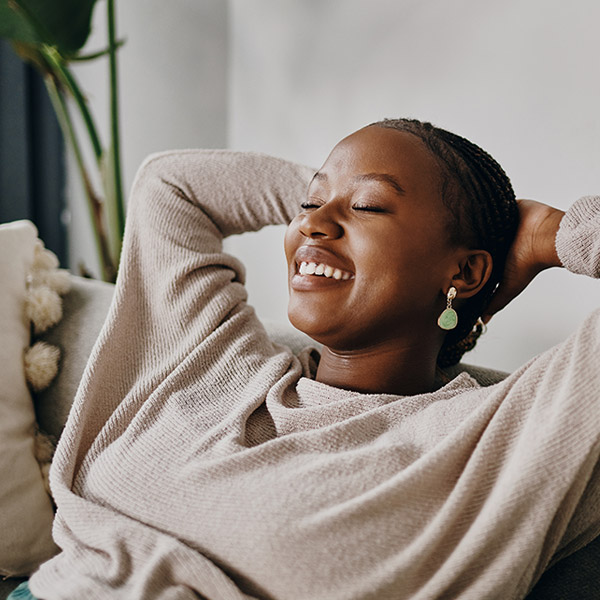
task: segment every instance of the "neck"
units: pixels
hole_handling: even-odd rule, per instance
[[[439,348],[428,345],[399,346],[397,342],[385,344],[379,346],[349,351],[339,351],[324,346],[316,375],[317,381],[341,388],[366,393],[381,393],[401,395],[412,395],[429,392],[435,390],[436,361]]]

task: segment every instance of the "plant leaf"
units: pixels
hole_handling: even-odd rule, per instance
[[[0,0],[0,37],[14,41],[23,42],[29,44],[35,44],[41,42],[32,26],[22,14],[12,9],[8,0]]]
[[[77,53],[84,45],[89,35],[91,28],[91,19],[96,0],[0,0],[0,35],[15,41],[30,43],[44,43],[55,47],[63,57],[68,57]]]

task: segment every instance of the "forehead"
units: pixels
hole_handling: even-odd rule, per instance
[[[328,179],[355,177],[369,173],[377,173],[393,175],[407,192],[439,192],[440,169],[436,159],[422,141],[413,134],[388,128],[370,126],[359,130],[344,139],[335,146],[319,172],[325,174]]]

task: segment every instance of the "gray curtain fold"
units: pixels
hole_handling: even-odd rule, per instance
[[[56,253],[63,267],[67,267],[67,245],[66,228],[63,222],[65,177],[64,150],[62,135],[42,78],[34,69],[18,58],[6,40],[0,40],[0,222],[28,219],[34,222],[45,245]]]

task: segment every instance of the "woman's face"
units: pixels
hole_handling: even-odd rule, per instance
[[[310,184],[301,212],[290,224],[286,234],[285,247],[289,273],[289,318],[294,326],[330,348],[345,351],[371,347],[389,341],[413,343],[428,334],[439,336],[436,321],[445,304],[445,296],[457,267],[456,249],[449,242],[447,209],[441,201],[439,170],[435,159],[420,139],[411,134],[370,125],[341,141],[333,150]]]

